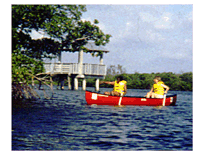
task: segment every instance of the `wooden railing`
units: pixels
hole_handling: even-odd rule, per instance
[[[57,74],[79,74],[79,69],[80,65],[77,63],[45,63],[44,65],[45,71],[46,73]],[[106,74],[106,67],[105,65],[97,64],[92,64],[85,63],[82,67],[82,74],[87,75],[94,75],[105,76]]]

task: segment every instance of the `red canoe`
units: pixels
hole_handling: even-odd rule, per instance
[[[114,96],[110,96],[94,92],[88,91],[85,92],[85,97],[88,105],[94,105],[92,104],[101,105],[129,105],[146,106],[159,106],[163,105],[163,99],[151,98],[147,98],[139,96],[126,96],[122,97]],[[166,98],[165,102],[165,106],[171,106],[176,104],[177,95],[175,94],[173,95],[167,95]]]

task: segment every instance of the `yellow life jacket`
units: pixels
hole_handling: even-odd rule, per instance
[[[124,91],[124,86],[127,82],[123,80],[122,81],[121,80],[118,84],[117,81],[115,81],[114,86],[114,91],[121,93],[125,92]]]
[[[165,84],[161,81],[157,82],[159,83],[153,85],[154,91],[154,93],[161,95],[164,95],[164,87],[161,86],[161,84]]]

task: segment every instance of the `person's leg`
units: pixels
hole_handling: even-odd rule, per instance
[[[152,92],[148,92],[146,96],[144,97],[149,98],[152,96]]]
[[[105,95],[110,95],[112,93],[110,92],[104,92]]]
[[[111,95],[114,96],[120,96],[120,93],[115,91],[111,91]]]
[[[152,92],[151,97],[152,98],[156,98],[156,94]]]
[[[110,94],[112,96],[114,96],[114,91],[111,91]]]
[[[103,94],[107,95],[116,96],[120,96],[120,93],[115,91],[110,91],[112,92],[106,92]]]

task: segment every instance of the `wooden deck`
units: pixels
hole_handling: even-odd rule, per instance
[[[55,74],[67,74],[69,75],[74,74],[78,75],[79,74],[90,76],[105,76],[106,74],[106,65],[98,64],[91,64],[85,63],[81,65],[77,63],[45,63],[44,65],[45,71],[46,73]],[[82,70],[79,69],[81,68]]]

